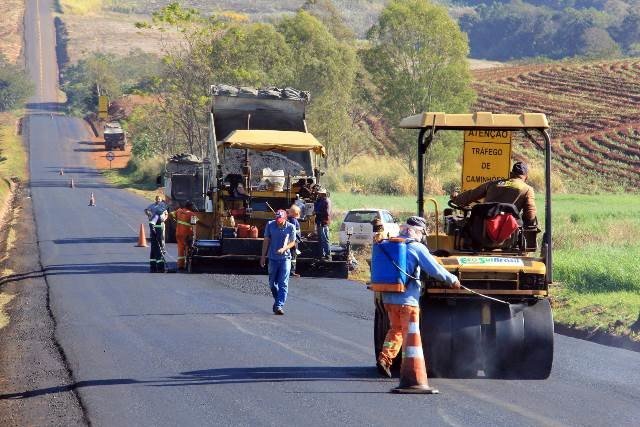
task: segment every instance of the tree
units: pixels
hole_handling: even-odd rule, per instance
[[[293,16],[285,18],[277,25],[277,30],[281,33],[294,54],[292,58],[292,76],[291,85],[312,92],[311,105],[308,112],[309,129],[328,149],[330,162],[335,165],[342,165],[363,151],[368,144],[368,137],[353,124],[356,118],[354,112],[356,106],[353,99],[354,85],[358,64],[356,53],[352,46],[335,38],[320,20],[305,11],[301,10]]]
[[[65,69],[63,89],[67,95],[69,109],[80,114],[85,114],[91,111],[96,111],[98,95],[97,88],[99,87],[102,95],[106,95],[111,99],[115,99],[125,93],[138,92],[149,92],[154,90],[155,80],[160,71],[161,65],[160,59],[155,55],[143,52],[137,49],[124,56],[118,56],[111,54],[96,53]]]
[[[363,54],[364,63],[380,93],[379,108],[395,127],[402,117],[426,111],[443,111],[454,113],[466,111],[475,97],[470,85],[471,79],[467,63],[468,45],[466,37],[449,17],[446,9],[423,0],[392,0],[382,12],[378,22],[368,33],[367,38],[372,45]],[[394,131],[394,141],[399,147],[401,154],[409,168],[413,168],[416,148],[414,132]]]
[[[5,58],[0,53],[0,112],[14,109],[20,107],[34,91],[34,87],[31,81],[25,72],[20,67],[6,62]]]
[[[209,65],[216,82],[234,85],[261,86],[278,86],[288,84],[292,79],[291,64],[294,60],[292,51],[282,35],[270,24],[240,24],[231,26],[225,30],[223,35],[213,40],[211,46],[209,54]]]
[[[355,33],[346,25],[342,16],[331,0],[306,0],[301,9],[308,12],[322,22],[337,40],[344,41],[349,41],[355,39]]]

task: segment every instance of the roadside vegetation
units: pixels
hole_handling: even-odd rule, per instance
[[[27,176],[27,160],[26,152],[19,135],[17,135],[17,128],[16,124],[18,120],[16,113],[0,113],[0,206],[4,203],[9,195],[10,187],[12,181],[16,182],[25,180]]]
[[[622,335],[628,335],[640,342],[640,281],[640,265],[637,258],[640,253],[640,198],[626,195],[601,195],[597,196],[575,195],[566,195],[554,197],[554,255],[555,279],[560,283],[554,290],[555,301],[554,306],[556,320],[568,325],[577,326],[589,331],[601,330]]]
[[[160,72],[161,66],[160,58],[155,55],[136,50],[132,50],[125,55],[95,53],[67,67],[64,72],[64,81],[62,87],[68,98],[67,107],[70,112],[80,115],[97,110],[98,94],[99,87],[102,95],[106,95],[113,100],[118,98],[124,94],[147,94],[153,91],[155,80]]]
[[[21,107],[33,91],[33,84],[27,74],[22,68],[7,61],[6,57],[0,54],[0,112],[6,112]]]
[[[33,85],[26,73],[22,68],[10,62],[0,53],[0,206],[4,203],[9,194],[11,181],[20,181],[26,179],[26,155],[24,147],[18,134],[18,110],[23,107],[27,99],[33,92]]]

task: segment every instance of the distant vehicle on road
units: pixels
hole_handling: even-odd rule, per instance
[[[117,148],[123,151],[125,150],[126,138],[126,133],[118,122],[107,122],[104,126],[104,133],[103,131],[105,150],[108,151],[112,151]]]
[[[385,237],[396,237],[399,233],[399,225],[389,211],[382,209],[355,209],[347,212],[339,230],[339,241],[341,245],[346,244],[348,239],[352,245],[370,245],[373,241],[373,221],[379,219],[382,223]],[[350,230],[353,233],[349,239]]]

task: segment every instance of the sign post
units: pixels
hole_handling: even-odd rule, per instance
[[[104,95],[100,95],[98,99],[98,118],[102,120],[107,119],[108,117],[108,97]]]
[[[464,145],[462,175],[462,191],[473,189],[486,182],[499,179],[508,179],[510,170],[511,148],[511,138],[512,136],[510,131],[489,130],[473,130],[464,132]]]
[[[111,163],[115,158],[114,152],[110,151],[108,153],[107,151],[105,158],[109,161],[110,168],[111,170]]]

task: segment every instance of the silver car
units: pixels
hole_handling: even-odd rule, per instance
[[[384,237],[396,237],[399,233],[399,225],[389,211],[381,209],[355,209],[347,212],[339,230],[339,241],[341,245],[345,245],[348,239],[353,245],[370,245],[373,241],[373,227],[372,222],[377,219],[381,220],[384,231]],[[349,233],[351,236],[349,240]]]

